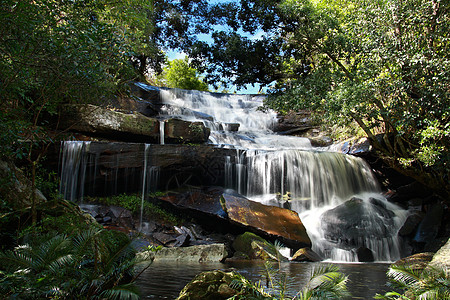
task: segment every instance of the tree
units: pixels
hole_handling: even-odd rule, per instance
[[[191,90],[208,91],[208,85],[199,78],[197,70],[191,67],[189,63],[187,56],[185,59],[175,59],[169,62],[167,67],[165,67],[162,74],[161,79],[159,79],[160,83],[169,87],[173,88],[177,88]]]
[[[224,5],[232,13],[222,14],[211,22],[227,25],[233,31],[248,33],[243,34],[220,32],[213,33],[213,44],[197,42],[189,53],[199,70],[216,70],[235,84],[258,82],[264,85],[276,80],[276,88],[267,102],[267,106],[282,112],[292,109],[310,109],[328,123],[348,125],[353,121],[363,130],[383,159],[393,168],[413,178],[446,197],[450,194],[449,175],[450,116],[449,29],[449,3],[434,0],[408,1],[386,0],[378,1],[342,0],[326,1],[300,0],[256,0]],[[265,31],[265,37],[253,40],[247,36],[258,31]],[[211,72],[208,78],[216,80],[218,75]]]

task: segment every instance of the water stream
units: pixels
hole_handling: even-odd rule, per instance
[[[253,200],[272,205],[288,208],[298,212],[312,241],[314,250],[325,258],[334,261],[358,261],[358,249],[370,249],[376,261],[393,261],[400,258],[399,242],[396,234],[406,219],[406,213],[400,208],[390,203],[380,195],[380,187],[368,164],[360,158],[335,152],[327,152],[319,148],[313,148],[308,139],[274,134],[271,130],[277,121],[275,112],[260,110],[264,96],[254,95],[228,95],[172,89],[161,91],[161,98],[166,105],[162,112],[169,117],[176,117],[192,121],[203,121],[205,125],[211,129],[210,143],[222,147],[236,148],[236,155],[227,157],[225,169],[226,174],[225,187],[235,190]],[[339,228],[345,206],[355,206],[360,219],[352,220],[351,226],[356,227],[355,237],[346,233],[349,223]],[[336,224],[338,228],[332,233],[339,235],[331,237],[328,228]],[[237,131],[233,124],[240,124]]]
[[[401,257],[397,233],[406,218],[405,211],[390,203],[380,195],[380,187],[368,164],[362,159],[340,153],[312,147],[308,139],[274,134],[272,128],[277,121],[275,112],[259,110],[265,96],[219,94],[171,89],[161,89],[161,98],[165,104],[161,113],[161,119],[176,118],[192,121],[202,121],[211,131],[209,143],[215,146],[233,149],[235,154],[225,157],[225,178],[224,187],[234,190],[250,199],[267,204],[288,208],[297,212],[303,222],[312,241],[313,249],[327,260],[338,261],[359,261],[357,250],[367,248],[373,253],[375,261],[394,261]],[[85,155],[90,145],[86,142],[65,142],[62,153],[61,192],[67,200],[82,199],[84,186],[82,183],[86,172],[85,164],[91,164],[90,170],[97,172],[95,163],[96,157]],[[145,145],[144,154],[144,167],[142,173],[142,200],[149,188],[154,190],[157,186],[159,170],[147,159],[152,145]],[[164,120],[160,124],[160,143],[164,145]]]

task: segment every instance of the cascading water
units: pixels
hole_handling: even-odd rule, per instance
[[[60,192],[66,200],[74,201],[80,199],[82,200],[84,193],[84,180],[86,169],[87,159],[86,150],[89,148],[90,142],[74,141],[66,141],[62,143],[61,162]]]
[[[236,148],[236,155],[227,157],[225,168],[226,175],[225,187],[233,189],[253,200],[268,204],[286,207],[298,212],[311,238],[314,250],[325,258],[337,261],[358,261],[358,249],[370,249],[376,261],[392,261],[400,258],[397,234],[406,217],[406,213],[380,196],[380,188],[368,165],[360,158],[333,152],[322,152],[312,147],[308,139],[276,135],[270,130],[276,121],[275,113],[258,111],[265,96],[237,95],[227,95],[181,90],[168,90],[162,89],[161,98],[166,105],[163,109],[163,113],[170,117],[177,117],[191,121],[203,121],[205,125],[211,129],[210,143],[223,147]],[[357,218],[347,223],[340,218],[346,218],[347,207],[353,208]],[[239,124],[239,131],[235,128],[232,124]]]

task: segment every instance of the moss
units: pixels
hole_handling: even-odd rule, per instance
[[[234,241],[232,246],[240,255],[242,258],[242,254],[246,257],[251,259],[274,260],[282,259],[282,256],[274,245],[257,235],[249,232],[245,232],[244,234],[238,236]]]

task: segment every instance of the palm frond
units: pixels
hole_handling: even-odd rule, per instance
[[[103,298],[115,300],[114,299],[120,300],[127,299],[132,300],[136,300],[140,299],[139,290],[134,284],[125,284],[106,290],[100,294],[100,297]]]

